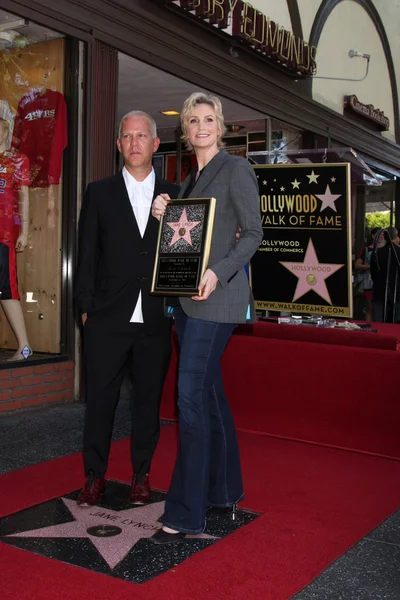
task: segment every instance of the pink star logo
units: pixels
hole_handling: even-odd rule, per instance
[[[321,204],[320,213],[324,210],[329,207],[336,212],[337,212],[336,206],[335,204],[336,200],[343,194],[332,194],[329,185],[327,185],[326,189],[325,194],[315,194],[316,197],[322,201],[322,206]]]
[[[195,222],[189,222],[186,212],[186,207],[184,207],[179,221],[175,222],[167,222],[167,224],[170,228],[174,230],[174,234],[170,243],[170,246],[173,246],[178,240],[184,239],[192,247],[192,242],[190,232],[192,229],[201,223],[201,221]]]
[[[310,237],[303,263],[301,262],[285,262],[279,261],[282,265],[298,278],[296,289],[292,301],[293,302],[311,290],[312,290],[330,304],[332,303],[325,281],[329,277],[345,265],[339,264],[319,263],[312,240]]]
[[[125,557],[140,539],[151,537],[162,525],[156,521],[164,513],[164,501],[156,502],[140,507],[119,511],[115,511],[99,507],[85,508],[78,507],[75,500],[62,498],[63,502],[75,519],[70,522],[41,528],[14,534],[6,537],[41,538],[88,538],[99,552],[111,569],[115,568]],[[204,534],[186,536],[186,539],[218,539],[214,536]]]

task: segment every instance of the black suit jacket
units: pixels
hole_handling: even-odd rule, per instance
[[[80,217],[78,262],[75,281],[75,293],[76,303],[79,314],[88,313],[88,319],[95,315],[107,320],[108,325],[129,323],[141,289],[144,324],[147,330],[161,333],[170,327],[170,320],[164,316],[163,297],[151,296],[150,291],[154,265],[159,223],[150,213],[145,235],[141,236],[126,188],[121,170],[114,176],[89,184],[84,199]],[[177,198],[179,187],[156,177],[154,198],[161,193],[167,193],[172,198]]]

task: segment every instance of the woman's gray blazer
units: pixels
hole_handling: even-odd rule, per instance
[[[263,235],[258,198],[258,186],[254,171],[246,159],[228,154],[222,149],[206,166],[188,197],[195,198],[216,198],[216,208],[208,267],[218,276],[217,286],[206,301],[197,302],[188,297],[179,297],[180,303],[187,316],[204,320],[225,323],[245,323],[249,305],[251,310],[250,322],[255,320],[254,301],[244,267],[250,260],[262,241]],[[189,185],[191,175],[182,184],[178,198],[185,198],[185,191]],[[236,233],[241,229],[239,242],[236,239]]]

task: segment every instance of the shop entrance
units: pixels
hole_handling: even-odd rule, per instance
[[[154,157],[154,167],[158,175],[173,183],[181,183],[195,164],[194,154],[188,152],[181,140],[179,113],[186,98],[192,93],[198,91],[209,91],[157,69],[119,52],[118,108],[116,128],[117,132],[119,122],[123,115],[132,110],[142,110],[150,114],[156,122],[158,134],[161,141],[159,150]],[[228,153],[245,157],[249,151],[266,150],[273,150],[285,147],[292,149],[300,148],[302,132],[294,127],[282,123],[264,114],[239,104],[232,99],[221,97],[227,132],[225,139],[225,148]],[[121,166],[120,158],[116,153],[116,169]]]

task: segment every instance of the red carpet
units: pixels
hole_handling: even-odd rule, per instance
[[[94,573],[0,544],[1,584],[1,598],[7,600],[108,600],[115,598],[119,600],[177,600],[190,599],[241,600],[250,594],[257,600],[287,600],[306,585],[336,558],[400,506],[400,466],[398,462],[325,448],[246,434],[240,434],[246,498],[242,506],[264,513],[258,519],[159,577],[145,584],[137,585]],[[78,488],[82,484],[81,456],[75,455],[0,476],[0,517]],[[164,427],[152,474],[152,487],[163,489],[167,487],[176,451],[176,428]],[[131,476],[128,458],[128,441],[114,443],[108,477],[128,482]]]
[[[222,367],[225,391],[230,403],[236,426],[240,430],[255,431],[288,439],[296,439],[333,447],[339,447],[372,454],[400,459],[400,440],[398,424],[400,420],[400,407],[396,374],[400,371],[400,352],[375,348],[360,348],[341,345],[282,339],[275,339],[254,335],[233,335],[222,358]],[[176,419],[176,381],[177,359],[175,350],[165,385],[161,408],[162,419]],[[373,340],[375,334],[359,333],[362,338]],[[295,326],[286,326],[295,332],[305,330]],[[350,335],[355,332],[332,331],[336,334]],[[279,324],[274,327],[278,332],[285,332]],[[391,326],[400,330],[400,326]]]

